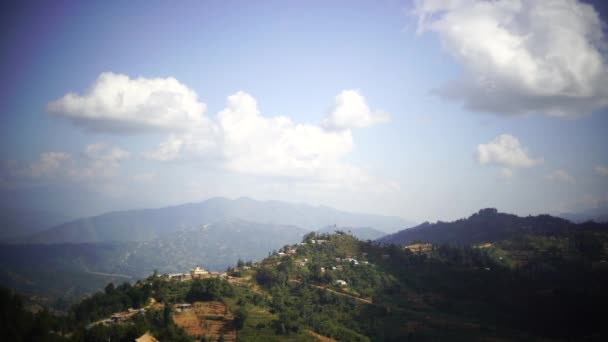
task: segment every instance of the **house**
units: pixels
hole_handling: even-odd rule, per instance
[[[335,258],[336,262],[340,262],[343,260],[340,258]]]
[[[278,255],[281,257],[285,256],[287,254],[283,252],[279,252]]]
[[[413,253],[419,253],[419,254],[431,252],[432,248],[432,244],[424,243],[416,243],[408,245],[403,248],[409,250]]]
[[[336,285],[341,286],[347,286],[347,282],[343,280],[336,280]]]
[[[337,265],[335,269],[338,271],[343,271],[343,266],[341,265]]]
[[[325,273],[326,269],[323,267],[321,267],[320,270],[321,273]]]
[[[121,323],[126,321],[134,315],[135,314],[128,311],[124,311],[126,312],[119,312],[115,313],[110,316],[110,321],[113,323]]]
[[[191,276],[189,274],[183,273],[178,273],[176,274],[169,274],[169,279],[173,281],[182,281],[189,280]]]
[[[296,264],[301,267],[301,266],[305,266],[306,265],[306,261],[300,261]]]
[[[180,312],[187,309],[191,309],[193,306],[192,304],[188,303],[182,303],[178,304],[175,304],[175,308],[177,312]]]
[[[197,266],[192,270],[191,271],[191,277],[194,278],[201,278],[204,276],[208,275],[208,272],[202,268],[201,268],[198,266]]]
[[[295,252],[298,250],[291,248],[289,249],[288,249],[286,253],[289,255],[293,255],[297,253]]]
[[[328,241],[326,240],[312,240],[310,241],[314,244],[320,244],[325,243]]]
[[[152,336],[149,332],[146,332],[145,334],[135,339],[135,342],[159,342],[159,340],[158,340]]]

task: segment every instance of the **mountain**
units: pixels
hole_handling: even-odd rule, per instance
[[[327,233],[332,234],[338,231],[346,232],[352,235],[358,239],[363,241],[368,240],[376,240],[386,235],[387,234],[376,229],[369,227],[338,227],[334,225],[325,227],[317,231],[317,233]]]
[[[68,216],[56,213],[45,211],[22,208],[8,208],[0,208],[0,240],[7,240],[27,236],[50,228],[67,221],[71,219]]]
[[[608,207],[597,207],[599,208],[594,208],[586,210],[580,212],[570,213],[564,213],[558,215],[561,217],[567,219],[573,222],[579,223],[587,221],[604,222],[608,222]]]
[[[307,231],[294,226],[263,224],[236,219],[226,219],[208,225],[177,231],[151,240],[140,242],[37,244],[10,244],[0,245],[0,284],[13,288],[25,293],[58,297],[79,297],[97,290],[110,281],[119,283],[144,277],[156,270],[160,273],[185,273],[197,265],[212,271],[221,271],[234,264],[238,259],[247,260],[260,260],[265,257],[274,249],[300,241]]]
[[[463,245],[507,239],[522,233],[558,233],[576,229],[580,227],[566,219],[545,215],[522,217],[510,214],[500,213],[494,208],[483,209],[467,218],[451,222],[423,223],[415,227],[403,230],[393,234],[385,236],[376,241],[387,244],[407,244],[417,241],[421,241],[433,243],[446,243]]]
[[[121,257],[122,266],[116,270],[117,272],[143,276],[149,274],[155,269],[162,273],[174,273],[185,272],[198,265],[213,271],[221,271],[234,264],[238,259],[245,260],[260,260],[268,255],[274,249],[300,241],[308,231],[295,226],[264,224],[235,219],[227,219],[193,229],[183,230],[166,237],[137,243],[132,246],[127,254]]]
[[[56,316],[46,311],[26,313],[21,297],[0,287],[0,310],[8,324],[0,325],[0,339],[8,341],[38,340],[51,341],[131,341],[146,332],[163,341],[321,341],[600,341],[608,334],[604,312],[608,302],[605,290],[608,286],[608,268],[605,261],[608,256],[608,231],[599,229],[582,229],[551,234],[533,233],[481,245],[458,246],[442,245],[415,254],[408,249],[357,240],[350,234],[306,234],[301,243],[284,246],[293,250],[289,255],[274,253],[260,261],[235,268],[219,277],[211,275],[196,279],[174,279],[154,274],[131,284],[109,284],[100,292],[64,309],[64,315]],[[244,230],[245,222],[226,222],[237,235]],[[602,226],[592,223],[586,228]],[[29,317],[28,324],[21,323]]]
[[[295,204],[277,201],[259,201],[248,198],[241,198],[234,200],[223,198],[213,198],[202,202],[155,209],[148,209],[113,212],[93,217],[80,219],[62,224],[46,231],[34,235],[27,241],[31,243],[90,243],[107,242],[150,241],[186,229],[191,229],[229,218],[235,218],[258,223],[298,226],[312,231],[328,225],[349,226],[365,226],[384,231],[395,231],[410,224],[401,218],[395,217],[345,212],[322,206],[316,207],[303,204]]]

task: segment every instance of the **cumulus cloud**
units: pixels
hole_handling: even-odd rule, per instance
[[[418,32],[432,31],[438,35],[444,47],[463,67],[464,73],[461,78],[450,82],[437,89],[436,93],[445,98],[462,102],[469,110],[502,114],[542,114],[561,117],[573,117],[608,107],[608,62],[606,58],[606,39],[599,16],[592,6],[575,0],[536,1],[532,0],[511,1],[457,0],[446,1],[432,0],[416,0],[413,13],[418,17]]]
[[[115,176],[120,168],[122,162],[130,157],[130,153],[120,148],[108,146],[104,144],[93,144],[86,146],[82,154],[77,156],[64,152],[49,152],[41,153],[38,159],[30,162],[6,161],[0,162],[0,183],[6,187],[14,187],[59,182],[78,182],[89,181],[96,182],[109,179]]]
[[[555,170],[547,175],[547,179],[551,181],[571,183],[575,181],[574,177],[570,175],[567,171],[559,169],[560,170]]]
[[[595,168],[596,173],[599,175],[604,176],[608,176],[608,167],[606,166],[601,165],[597,165]]]
[[[114,176],[120,167],[122,161],[129,159],[131,154],[127,151],[118,147],[114,147],[99,143],[95,144],[87,145],[84,150],[83,155],[84,157],[83,166],[72,168],[69,172],[71,176],[80,179],[90,179],[109,178]]]
[[[382,111],[371,111],[364,98],[357,90],[344,90],[335,97],[335,102],[327,117],[323,120],[322,125],[324,128],[334,130],[341,130],[367,127],[377,123],[385,122],[389,120],[389,114]]]
[[[329,130],[321,126],[306,124],[299,124],[284,116],[266,117],[261,114],[256,99],[248,93],[240,91],[228,97],[224,109],[219,112],[212,125],[178,134],[173,134],[154,151],[147,154],[149,158],[161,161],[184,159],[206,160],[222,169],[236,173],[294,179],[303,182],[319,182],[354,185],[376,182],[380,185],[382,181],[362,169],[346,163],[342,160],[354,147],[352,131],[343,124],[339,128],[334,125]],[[346,105],[358,110],[360,105],[367,107],[358,92],[355,97],[359,102],[355,105],[341,103],[338,107]],[[395,189],[394,184],[386,186]],[[331,111],[328,118],[335,112]],[[361,122],[356,125],[363,127]],[[349,125],[355,125],[353,120]]]
[[[225,169],[240,173],[276,176],[305,177],[332,163],[351,150],[353,146],[352,134],[349,130],[337,131],[327,131],[318,126],[298,124],[283,116],[265,117],[260,114],[255,98],[244,92],[238,92],[228,97],[225,108],[219,112],[214,123],[213,134],[203,134],[196,130],[183,134],[174,134],[161,144],[158,149],[149,155],[154,159],[165,161],[183,158],[211,159],[221,164]]]
[[[224,108],[213,119],[205,115],[206,104],[199,102],[196,93],[173,78],[159,79],[136,78],[131,80],[128,76],[111,73],[102,73],[85,95],[70,93],[48,104],[48,110],[55,115],[71,120],[76,124],[90,130],[109,132],[139,132],[152,129],[166,131],[168,136],[156,149],[144,153],[145,157],[152,160],[168,162],[177,160],[202,161],[208,166],[236,173],[294,179],[304,182],[309,181],[348,184],[381,182],[361,168],[346,163],[343,159],[354,147],[352,129],[365,127],[387,121],[390,115],[381,111],[372,111],[363,96],[357,90],[344,90],[335,97],[335,103],[320,124],[299,124],[284,116],[267,117],[261,114],[256,99],[249,94],[240,91],[228,97]],[[97,161],[81,171],[82,175],[98,173],[112,173],[121,157],[128,157],[128,153],[122,155],[120,150],[107,150],[103,145],[87,147],[83,156],[95,156]]]
[[[517,138],[508,134],[503,134],[498,136],[491,141],[485,144],[478,144],[476,153],[477,161],[481,164],[486,164],[502,166],[503,168],[503,175],[511,177],[513,168],[528,168],[536,165],[542,163],[542,159],[534,159],[529,156],[525,148],[522,146]]]
[[[70,120],[75,124],[89,130],[96,131],[118,133],[132,133],[152,130],[171,131],[180,131],[194,126],[205,125],[207,121],[205,115],[206,105],[200,102],[196,93],[173,78],[145,78],[141,77],[132,79],[125,75],[108,72],[100,74],[87,93],[82,95],[71,92],[56,100],[49,103],[46,109],[53,115]]]

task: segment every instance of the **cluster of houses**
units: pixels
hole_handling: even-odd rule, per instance
[[[404,250],[408,250],[412,252],[412,253],[425,254],[430,253],[432,250],[432,244],[426,243],[412,243],[414,244],[407,245],[403,247]]]
[[[141,308],[142,309],[137,309],[129,308],[127,311],[117,312],[113,314],[108,318],[92,323],[87,326],[87,329],[89,329],[96,325],[102,324],[107,325],[120,323],[124,323],[132,318],[136,315],[145,313],[145,309]]]
[[[197,266],[191,270],[189,274],[187,273],[181,273],[171,274],[167,275],[170,280],[179,282],[186,281],[194,279],[213,278],[218,278],[227,279],[228,277],[226,272],[210,272],[198,266]]]

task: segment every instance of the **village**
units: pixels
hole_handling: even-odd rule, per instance
[[[296,268],[311,269],[312,261],[311,251],[329,248],[324,246],[330,240],[320,239],[310,239],[305,242],[292,245],[287,245],[271,254],[264,263],[239,261],[236,266],[228,268],[225,272],[209,271],[197,265],[186,273],[165,274],[158,276],[161,280],[175,284],[187,283],[199,279],[221,279],[232,285],[252,285],[251,281],[255,270],[262,268],[275,267],[289,260]],[[236,341],[236,330],[233,323],[234,318],[224,301],[194,301],[192,302],[179,302],[170,304],[173,319],[176,325],[181,328],[190,336],[198,338],[204,336],[214,339],[221,338],[225,341]],[[367,253],[362,252],[353,254],[347,253],[335,255],[330,259],[317,260],[316,270],[321,274],[332,274],[329,279],[333,279],[330,283],[311,285],[317,288],[338,294],[348,296],[360,302],[371,304],[371,299],[351,289],[348,282],[340,276],[346,267],[375,267],[367,259]],[[130,308],[125,311],[115,312],[108,317],[90,324],[86,327],[89,329],[97,325],[110,325],[127,323],[138,315],[144,315],[147,310],[153,310],[163,309],[165,304],[158,303],[152,299],[147,305],[138,309]],[[401,248],[416,254],[426,254],[431,252],[432,244],[414,243]],[[148,332],[135,340],[137,342],[150,342],[159,341]],[[390,254],[381,254],[381,259],[385,260],[390,258]],[[300,282],[295,278],[289,282]]]
[[[184,329],[189,335],[198,337],[203,336],[216,340],[220,338],[224,341],[236,341],[236,332],[232,324],[232,316],[223,302],[219,301],[211,301],[209,302],[179,303],[171,304],[173,320],[177,326]],[[165,304],[157,303],[152,297],[146,306],[137,309],[129,308],[127,310],[113,313],[110,316],[87,325],[87,330],[99,325],[109,326],[128,323],[139,315],[145,315],[146,311],[163,309]],[[163,274],[158,277],[163,281],[168,281],[174,283],[183,283],[198,279],[223,279],[233,284],[240,282],[226,272],[210,272],[197,265],[189,273]],[[134,340],[137,342],[159,342],[149,331]],[[235,267],[230,269],[230,273],[237,274],[243,269],[250,269],[250,266]]]

